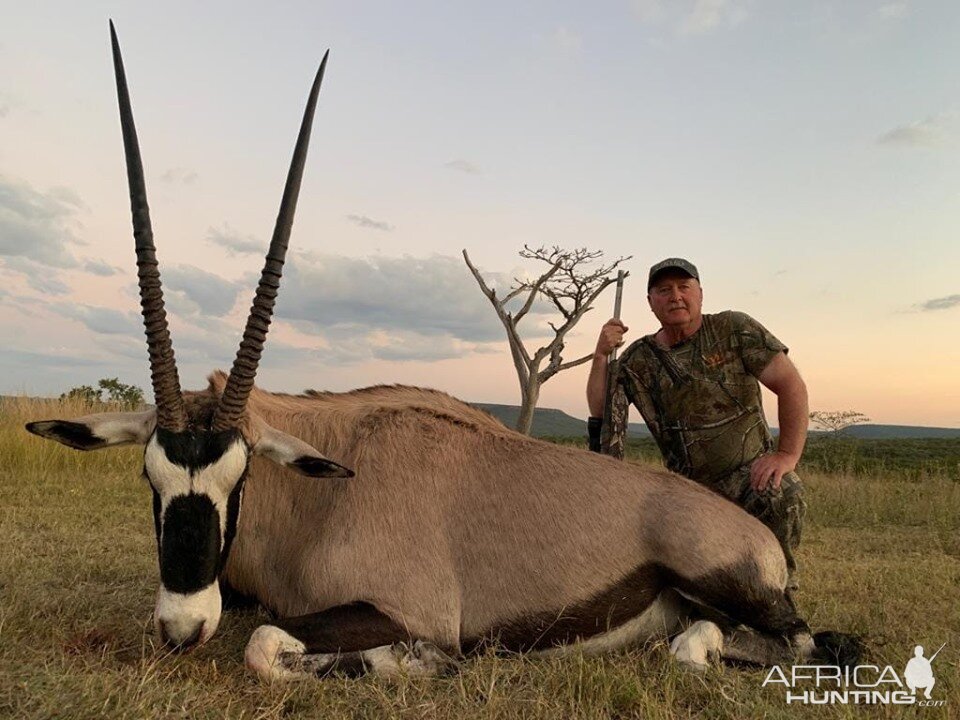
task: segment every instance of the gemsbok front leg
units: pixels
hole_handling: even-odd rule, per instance
[[[458,663],[452,656],[433,643],[411,637],[407,630],[369,603],[358,602],[307,615],[279,620],[273,625],[262,625],[253,632],[245,651],[245,664],[264,679],[293,679],[307,677],[324,677],[335,674],[358,677],[368,673],[386,676],[411,675],[423,676],[445,674],[456,670]]]

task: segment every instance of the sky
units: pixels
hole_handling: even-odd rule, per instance
[[[952,1],[622,0],[606,2],[313,2],[20,3],[5,10],[0,42],[0,393],[53,395],[107,376],[150,388],[139,310],[128,199],[109,45],[108,18],[119,31],[138,131],[174,344],[184,388],[203,387],[207,373],[232,362],[272,228],[306,95],[323,51],[330,50],[286,271],[257,383],[271,391],[344,390],[383,382],[437,387],[471,402],[519,403],[519,389],[502,327],[460,256],[463,249],[499,291],[542,269],[517,255],[524,245],[600,249],[608,259],[630,256],[622,313],[631,340],[658,329],[645,298],[645,272],[661,258],[683,255],[699,265],[708,313],[732,308],[749,313],[786,343],[809,388],[811,410],[859,410],[875,422],[960,427],[960,82],[960,5]],[[558,374],[544,386],[539,404],[585,418],[587,364]],[[565,361],[590,353],[614,303],[610,288],[567,338]],[[549,339],[550,308],[540,305],[519,325],[531,352]],[[775,401],[767,396],[767,415],[776,424]]]

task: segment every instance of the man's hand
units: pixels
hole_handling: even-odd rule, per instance
[[[604,325],[601,330],[596,346],[595,355],[606,356],[610,354],[614,348],[619,347],[624,343],[623,336],[626,331],[628,331],[628,327],[618,319],[610,319]]]
[[[780,489],[782,477],[785,473],[793,471],[796,467],[797,459],[780,451],[761,456],[754,461],[751,466],[751,476],[750,480],[751,486],[756,492],[765,492],[769,486],[774,490]]]

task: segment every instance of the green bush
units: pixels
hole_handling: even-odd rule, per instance
[[[144,394],[142,389],[137,386],[121,383],[118,378],[103,378],[98,383],[98,389],[88,385],[82,385],[71,389],[60,396],[60,400],[76,400],[93,404],[104,403],[119,405],[125,408],[136,408],[144,405]]]

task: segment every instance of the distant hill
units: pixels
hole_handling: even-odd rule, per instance
[[[960,428],[947,428],[915,426],[867,424],[852,427],[843,431],[844,436],[867,439],[956,438],[960,438]],[[538,408],[535,410],[532,433],[536,437],[586,437],[586,421],[569,415],[561,410],[548,408]],[[519,415],[519,406],[483,403],[470,403],[475,407],[485,410],[499,419],[508,427],[513,428]],[[650,437],[649,429],[642,423],[630,423],[628,427],[628,436],[637,438]]]
[[[866,424],[851,427],[843,431],[844,435],[865,439],[898,439],[921,438],[960,438],[960,428],[944,428],[934,427]]]
[[[573,417],[558,409],[544,408],[537,408],[534,413],[533,425],[531,434],[536,437],[587,437],[586,420]],[[514,428],[519,415],[519,406],[483,403],[470,403],[475,407],[479,408],[493,415],[510,428]],[[628,437],[651,437],[644,423],[630,423],[628,429]]]

